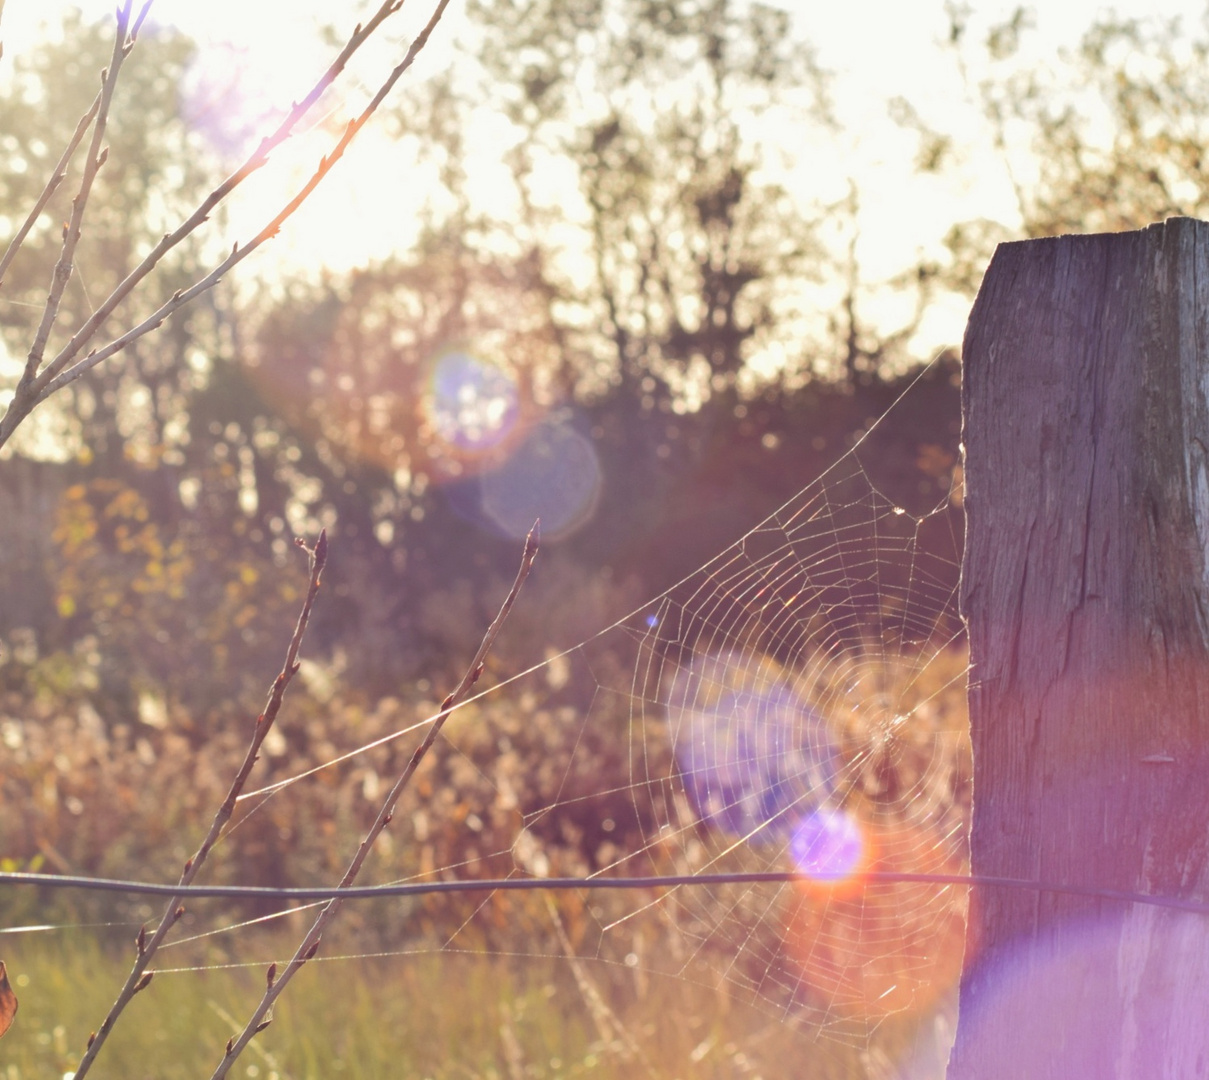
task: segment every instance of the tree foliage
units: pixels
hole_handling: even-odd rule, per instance
[[[972,295],[996,243],[1004,239],[1135,229],[1171,216],[1205,217],[1209,212],[1202,165],[1209,139],[1209,68],[1209,24],[1180,17],[1099,17],[1052,64],[1036,62],[1036,21],[1023,6],[974,39],[970,7],[951,6],[951,40],[1015,196],[1016,221],[988,219],[955,223],[947,239],[954,258],[949,280]],[[936,128],[925,133],[951,145]]]
[[[462,61],[392,120],[437,165],[444,189],[430,199],[420,243],[383,264],[224,298],[171,319],[158,335],[74,386],[60,414],[52,504],[39,511],[51,547],[26,553],[46,584],[0,616],[4,632],[31,626],[45,649],[66,649],[90,634],[100,643],[107,700],[125,712],[151,687],[191,714],[226,713],[272,663],[274,618],[293,597],[275,583],[291,535],[336,526],[341,547],[314,633],[345,676],[372,697],[441,667],[485,615],[475,598],[514,561],[513,541],[483,509],[483,490],[523,454],[532,462],[575,439],[591,443],[599,476],[591,529],[567,534],[549,576],[595,598],[573,617],[545,609],[539,633],[553,641],[588,632],[587,611],[603,626],[639,588],[660,587],[733,538],[737,523],[770,511],[800,484],[804,468],[821,468],[884,397],[876,379],[853,399],[834,360],[850,345],[835,326],[804,336],[802,290],[836,270],[820,234],[824,208],[802,209],[780,184],[775,130],[790,123],[805,142],[830,130],[825,77],[780,10],[726,1],[475,3]],[[182,116],[175,88],[193,55],[188,41],[155,33],[132,56],[130,100],[155,100],[155,108],[115,110],[125,166],[99,175],[105,208],[85,240],[67,330],[89,313],[87,288],[108,288],[155,242],[170,211],[197,204],[218,168]],[[56,44],[20,70],[20,107],[0,117],[0,138],[12,152],[0,173],[6,205],[22,205],[66,132],[36,126],[47,94],[60,129],[87,103],[103,53],[103,32],[72,22]],[[32,241],[5,286],[5,330],[14,345],[29,333],[28,316],[9,318],[48,278],[58,236],[47,228]],[[496,202],[480,197],[485,155],[470,133],[502,131]],[[156,288],[165,296],[187,280],[202,251],[187,246]],[[452,359],[475,365],[476,399],[442,367]],[[42,466],[14,457],[6,471],[18,499],[18,472]],[[903,483],[925,483],[910,453]],[[955,436],[951,416],[935,438],[947,448]],[[612,573],[611,601],[591,580]],[[814,374],[826,376],[816,392],[799,389]]]
[[[776,344],[786,349],[789,370],[813,369],[805,343],[785,340],[797,290],[822,272],[825,257],[816,225],[778,181],[779,149],[772,131],[793,125],[804,142],[826,130],[828,119],[824,77],[782,10],[721,0],[662,3],[622,0],[601,4],[548,0],[531,6],[508,2],[471,4],[475,52],[462,95],[465,116],[488,108],[506,144],[507,208],[484,229],[528,271],[529,287],[547,302],[551,336],[560,352],[561,385],[576,395],[603,396],[617,391],[644,410],[700,403],[716,392],[731,391],[751,358]]]

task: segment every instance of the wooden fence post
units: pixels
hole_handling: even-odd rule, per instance
[[[968,322],[963,355],[966,541],[961,598],[971,640],[970,709],[974,756],[974,808],[971,844],[973,874],[1208,901],[1209,888],[1209,223],[1174,218],[1137,232],[1045,239],[1000,245],[990,265]],[[957,1034],[947,1080],[1080,1080],[1209,1078],[1209,915],[1087,895],[981,886],[974,890]]]

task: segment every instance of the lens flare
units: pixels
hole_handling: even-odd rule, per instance
[[[225,160],[245,155],[270,126],[280,119],[282,112],[247,49],[230,43],[217,43],[198,50],[185,72],[179,90],[182,118]]]
[[[954,884],[877,880],[871,873],[963,874],[967,868],[941,835],[931,829],[899,822],[860,820],[862,853],[852,875],[835,883],[805,871],[794,885],[794,898],[786,920],[785,948],[800,968],[805,994],[863,1020],[875,1020],[897,1014],[924,1015],[956,986],[963,966],[968,887]],[[846,840],[849,826],[829,824],[816,834],[826,839],[811,848],[809,829],[800,843],[819,865],[831,866],[836,852],[841,862],[852,856]]]
[[[1209,1024],[1209,998],[1200,990],[1209,961],[1209,931],[1203,918],[1135,904],[1121,911],[1105,910],[1069,915],[1059,924],[1056,910],[1047,916],[1055,924],[1036,933],[1006,938],[976,961],[975,992],[961,1006],[963,1057],[984,1062],[986,1077],[1060,1076],[1074,1080],[1093,1080],[1098,1077],[1159,1075],[1158,1061],[1165,1064],[1164,1076],[1205,1076],[1202,1033]],[[1004,1043],[1004,1031],[1013,1032],[1012,1043]]]
[[[779,665],[769,658],[726,651],[701,657],[679,672],[669,694],[668,711],[677,762],[689,795],[701,817],[724,831],[758,842],[785,844],[831,794],[839,756],[822,718],[789,683]]]
[[[789,850],[796,868],[809,877],[824,882],[842,882],[853,877],[866,865],[869,845],[855,816],[842,809],[820,808],[802,819],[794,830],[789,845]]]
[[[543,538],[557,539],[569,535],[591,520],[597,506],[602,479],[599,459],[590,441],[567,422],[548,420],[536,426],[500,467],[478,477],[476,514],[506,536],[520,538],[527,534],[535,519],[541,518]]]
[[[433,365],[429,390],[426,396],[427,414],[435,436],[451,452],[460,457],[471,457],[487,453],[503,444],[515,430],[520,412],[520,396],[515,378],[495,365],[462,352],[452,352],[439,357]]]

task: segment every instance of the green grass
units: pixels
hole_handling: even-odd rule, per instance
[[[342,1077],[450,1080],[576,1077],[790,1078],[800,1080],[890,1075],[865,1054],[815,1037],[809,1029],[734,1001],[725,992],[681,979],[645,979],[628,970],[584,965],[579,982],[567,963],[553,958],[426,954],[365,960],[315,961],[306,967],[279,1001],[274,1022],[241,1058],[231,1075],[266,1080],[325,1080]],[[91,1030],[98,1026],[127,970],[127,958],[88,937],[32,934],[3,941],[9,972],[21,1005],[16,1021],[0,1045],[0,1080],[42,1080],[70,1073]],[[127,1010],[90,1075],[128,1080],[172,1080],[210,1076],[225,1043],[255,1004],[263,987],[264,963],[181,973],[163,971]],[[263,939],[245,946],[255,958],[288,955],[287,942]],[[162,969],[176,964],[171,950],[162,954]],[[911,1033],[898,1034],[900,1047]]]

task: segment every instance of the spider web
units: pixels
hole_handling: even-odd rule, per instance
[[[567,656],[594,687],[591,704],[576,720],[575,742],[550,802],[528,812],[512,850],[518,873],[552,873],[544,852],[561,833],[598,834],[586,868],[596,876],[796,872],[793,881],[675,886],[649,894],[594,896],[577,943],[578,954],[714,983],[782,1016],[805,1021],[822,1036],[867,1048],[884,1020],[928,1016],[953,996],[962,963],[967,889],[956,884],[878,879],[881,874],[967,874],[966,836],[970,773],[964,695],[966,661],[956,609],[959,539],[951,502],[913,512],[882,495],[856,449],[750,533],[694,574]],[[593,791],[591,777],[604,730],[625,745],[624,787]],[[661,924],[659,950],[631,946],[649,936],[633,927],[653,918]]]
[[[698,571],[590,639],[497,686],[454,714],[401,805],[376,877],[384,881],[574,877],[591,879],[596,887],[571,890],[428,896],[395,908],[393,938],[416,950],[552,957],[571,962],[580,980],[584,961],[716,987],[814,1035],[868,1051],[885,1026],[918,1025],[953,1007],[963,954],[967,887],[961,883],[911,880],[910,875],[965,875],[970,771],[965,696],[966,655],[956,600],[961,545],[959,496],[908,508],[883,495],[876,478],[886,455],[868,436],[821,477]],[[609,878],[653,878],[650,888],[608,889]],[[671,885],[653,880],[673,875],[704,880]],[[751,881],[760,873],[781,874],[782,880]]]
[[[367,903],[346,914],[364,928],[365,951],[325,957],[485,954],[568,964],[597,1025],[626,1046],[631,1036],[611,1016],[591,972],[629,993],[660,977],[717,989],[806,1034],[869,1053],[886,1044],[901,1058],[904,1036],[952,1013],[963,956],[967,886],[911,877],[966,875],[970,772],[965,695],[966,655],[956,600],[961,548],[959,496],[907,507],[883,494],[887,451],[869,434],[826,473],[706,565],[592,638],[494,686],[455,712],[408,790],[360,883],[575,877],[593,884],[571,889],[428,895]],[[243,830],[266,810],[278,820],[304,821],[308,784],[335,784],[375,804],[432,719],[431,710],[353,754],[319,754],[324,764],[245,796],[247,812],[224,842],[240,843]],[[199,902],[194,931],[161,954],[163,973],[215,968],[214,937],[260,925]],[[647,887],[607,888],[617,878],[652,879]],[[333,868],[316,868],[316,883],[330,884]]]

